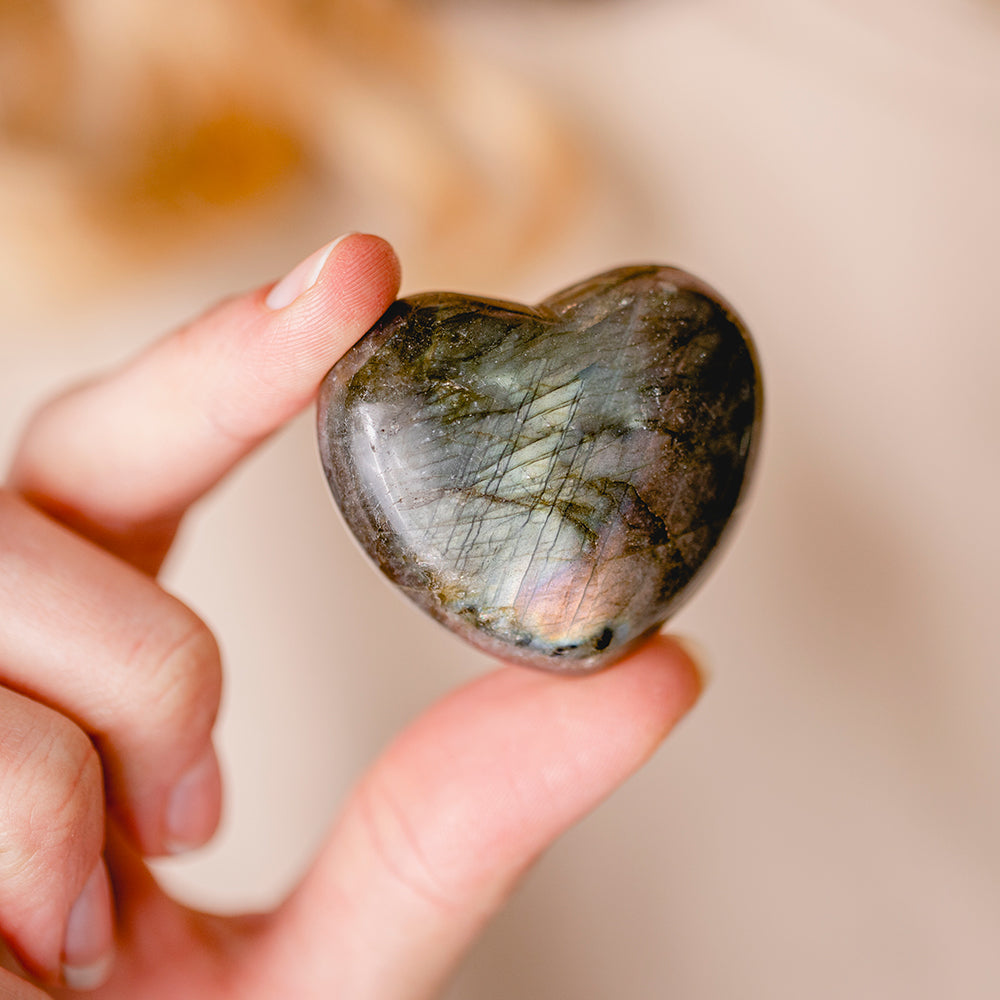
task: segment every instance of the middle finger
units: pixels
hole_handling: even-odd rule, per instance
[[[14,495],[0,492],[0,608],[0,682],[66,714],[91,736],[103,760],[109,804],[140,850],[151,855],[199,845],[211,835],[218,821],[220,798],[218,766],[211,743],[211,729],[217,712],[221,686],[221,667],[215,639],[197,616],[148,577],[62,527]]]

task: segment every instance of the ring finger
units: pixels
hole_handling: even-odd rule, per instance
[[[60,975],[71,985],[81,985],[101,972],[111,949],[112,927],[107,874],[100,856],[105,828],[102,770],[98,755],[84,731],[60,713],[8,689],[0,688],[0,813],[5,817],[0,837],[0,933],[30,972],[50,981]]]

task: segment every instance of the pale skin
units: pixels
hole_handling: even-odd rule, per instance
[[[68,984],[102,998],[340,998],[344,1000],[413,1000],[432,996],[538,855],[640,767],[695,701],[701,686],[695,665],[680,644],[661,635],[619,665],[587,678],[566,678],[504,665],[452,693],[408,727],[357,782],[309,872],[281,906],[269,914],[224,919],[191,912],[158,889],[143,858],[192,849],[209,840],[219,819],[222,783],[211,740],[223,673],[215,640],[201,620],[157,584],[156,575],[186,510],[263,440],[311,402],[324,373],[388,306],[398,291],[399,267],[390,246],[375,237],[353,234],[294,269],[276,294],[268,287],[228,300],[118,369],[64,394],[42,408],[26,428],[0,500],[0,934],[27,973],[0,970],[0,1000],[61,996]]]

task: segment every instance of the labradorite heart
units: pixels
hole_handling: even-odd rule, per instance
[[[347,524],[386,575],[426,611],[478,647],[502,658],[558,670],[588,670],[618,659],[674,611],[723,535],[747,478],[760,416],[761,388],[753,346],[739,318],[707,285],[679,269],[638,265],[605,273],[560,292],[535,308],[447,293],[430,293],[399,300],[326,376],[319,400],[319,437],[324,470]]]

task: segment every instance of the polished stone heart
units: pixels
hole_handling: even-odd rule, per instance
[[[423,609],[477,646],[496,656],[552,669],[580,671],[600,667],[622,656],[674,611],[717,545],[737,505],[750,467],[762,402],[754,348],[738,317],[709,287],[681,270],[638,265],[605,273],[560,292],[535,308],[447,293],[430,293],[399,300],[326,376],[320,395],[319,432],[322,462],[335,498],[351,530],[387,576]]]

